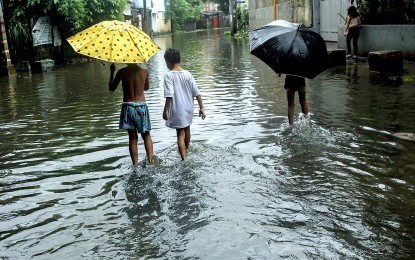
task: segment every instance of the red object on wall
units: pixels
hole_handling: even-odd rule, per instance
[[[217,15],[213,17],[213,27],[215,28],[219,28],[219,16]]]

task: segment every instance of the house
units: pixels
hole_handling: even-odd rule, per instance
[[[219,4],[215,3],[211,1],[207,1],[204,3],[203,14],[205,19],[207,19],[207,25],[211,24],[211,25],[206,27],[207,28],[218,28],[223,27],[227,25],[226,20],[227,22],[227,17],[224,16],[223,12],[218,10]],[[209,21],[214,21],[212,25],[211,22]]]
[[[129,0],[129,1],[131,8],[131,16],[132,14],[131,24],[132,24],[136,26],[140,29],[148,33],[151,29],[151,7],[152,5],[151,0]]]
[[[302,23],[321,35],[325,41],[335,42],[340,49],[345,49],[346,45],[345,38],[343,34],[347,15],[347,9],[351,4],[350,0],[248,0],[249,11],[250,15],[249,19],[250,29],[256,29],[276,19],[281,19],[298,23]],[[415,58],[414,43],[414,36],[415,26],[411,24],[392,24],[372,25],[363,23],[360,36],[358,41],[359,51],[359,55],[367,55],[369,52],[377,50],[400,50],[405,57]]]
[[[165,19],[165,0],[129,0],[126,8],[124,11],[124,17],[126,22],[136,26],[140,29],[150,34],[160,34],[167,33],[171,32],[171,19]]]
[[[307,26],[320,33],[326,41],[337,41],[338,26],[345,23],[344,18],[347,14],[347,9],[350,4],[350,0],[268,0],[249,0],[250,18],[250,28],[253,29],[260,27],[276,19],[281,19],[293,22],[302,23]]]
[[[162,34],[171,32],[171,19],[166,20],[165,15],[165,1],[163,0],[152,0],[151,15],[152,32],[156,34]]]

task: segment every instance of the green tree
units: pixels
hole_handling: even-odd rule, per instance
[[[33,54],[32,48],[32,36],[31,31],[38,18],[42,16],[49,16],[53,24],[58,26],[62,37],[65,38],[99,21],[111,19],[123,19],[122,13],[127,3],[127,0],[29,0],[25,1],[17,0],[3,0],[4,7],[5,19],[10,39],[9,44],[12,56],[18,56],[17,60],[27,59],[31,60],[29,56]]]
[[[411,24],[415,23],[415,2],[412,0],[350,0],[351,4],[356,3],[360,13],[363,19],[365,24]]]
[[[245,32],[249,31],[249,10],[245,7],[237,6],[237,11],[236,16],[237,14],[238,27],[238,31],[242,31]]]
[[[86,6],[85,10],[87,11],[86,17],[88,24],[95,24],[95,23],[111,19],[112,20],[124,20],[123,14],[123,10],[124,10],[127,4],[127,0],[86,0]]]
[[[202,4],[201,0],[168,0],[165,2],[166,12],[166,18],[171,19],[175,30],[182,30],[183,26],[187,23],[193,22],[200,18],[202,9]]]

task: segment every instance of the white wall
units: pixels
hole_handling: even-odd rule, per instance
[[[313,10],[319,12],[320,21],[320,25],[319,32],[325,41],[337,41],[337,29],[340,24],[345,24],[345,20],[343,18],[347,18],[347,9],[350,5],[349,0],[326,0],[324,1],[320,1],[320,10]]]
[[[154,33],[167,33],[171,32],[171,21],[170,19],[166,21],[165,18],[165,1],[163,0],[152,0],[153,4],[152,9],[152,13],[151,17],[152,21],[152,29]]]
[[[157,13],[152,13],[152,29],[154,33],[167,33],[171,32],[171,19],[170,19],[166,21],[164,16],[164,12],[159,12]]]
[[[152,0],[153,2],[153,4],[152,13],[163,12],[165,12],[165,1],[163,0]]]

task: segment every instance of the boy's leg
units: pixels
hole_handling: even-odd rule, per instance
[[[308,113],[308,108],[306,102],[305,91],[301,91],[300,93],[299,91],[299,100],[301,107],[302,112],[306,117]]]
[[[287,94],[288,108],[288,115],[289,125],[291,126],[293,125],[294,109],[294,103],[295,91],[287,90]]]
[[[176,129],[177,135],[177,142],[180,155],[182,159],[182,160],[186,160],[186,153],[185,136],[185,128],[180,128],[182,129]]]
[[[138,137],[137,133],[135,129],[128,129],[129,139],[129,149],[131,160],[132,158],[133,165],[136,165],[138,162],[138,150],[137,145]]]
[[[150,132],[148,131],[146,132],[141,134],[142,139],[143,139],[146,152],[149,164],[152,164],[153,160],[152,158],[153,156],[153,144]]]
[[[185,145],[186,149],[188,149],[190,144],[191,136],[190,130],[190,126],[189,126],[185,128]]]

